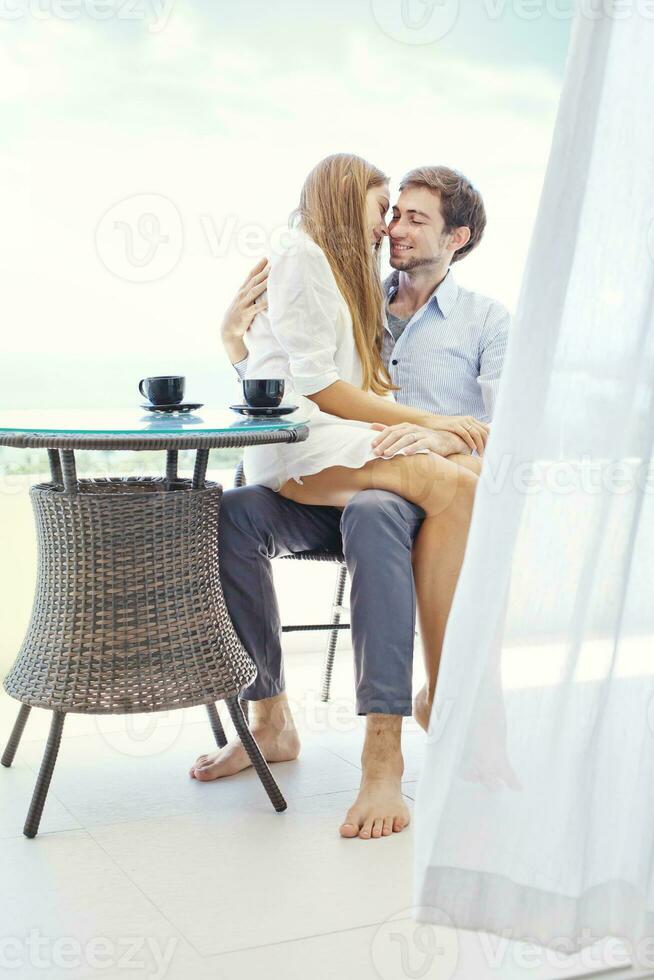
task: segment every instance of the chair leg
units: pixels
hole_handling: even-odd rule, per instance
[[[65,716],[64,712],[54,711],[52,717],[50,731],[46,747],[23,832],[26,837],[33,838],[37,835],[42,813],[59,749]]]
[[[227,744],[227,740],[218,712],[216,705],[214,703],[206,704],[207,711],[214,736],[219,749],[223,747]]]
[[[322,702],[329,702],[331,681],[339,629],[331,629],[329,636],[323,671],[321,698]],[[341,612],[347,577],[347,566],[343,563],[338,570],[331,621],[332,626],[337,626],[340,622]]]
[[[239,698],[239,703],[243,712],[245,718],[249,725],[249,701],[244,699]]]
[[[5,767],[10,767],[12,764],[29,715],[32,707],[22,703],[19,712],[6,747],[0,760],[1,764]]]
[[[233,696],[225,700],[237,733],[276,811],[281,812],[287,809],[287,804],[247,724],[237,697]]]

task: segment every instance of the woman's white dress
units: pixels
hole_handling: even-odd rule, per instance
[[[286,383],[283,404],[299,406],[297,411],[287,416],[288,420],[307,420],[311,434],[305,442],[247,447],[244,453],[244,471],[247,484],[260,484],[277,491],[291,478],[302,484],[302,478],[334,466],[361,468],[367,461],[379,458],[372,449],[372,441],[379,433],[366,422],[349,420],[322,412],[316,403],[307,397],[341,380],[361,388],[362,370],[354,339],[351,317],[346,303],[339,290],[325,254],[311,238],[300,230],[293,230],[284,250],[272,260],[268,284],[268,312],[258,314],[247,335],[248,356],[245,378],[284,378]],[[386,397],[394,401],[390,391]]]

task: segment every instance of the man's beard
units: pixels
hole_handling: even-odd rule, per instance
[[[406,259],[398,256],[390,256],[389,262],[392,268],[398,271],[409,272],[421,268],[432,266],[435,268],[439,266],[443,260],[443,254],[441,253],[435,256],[416,258],[407,257]]]

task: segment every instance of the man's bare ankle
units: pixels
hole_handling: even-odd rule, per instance
[[[403,718],[397,715],[370,714],[367,716],[366,735],[361,760],[364,780],[385,779],[394,778],[401,779],[404,767],[404,762],[401,749],[401,734]]]
[[[399,788],[401,785],[404,769],[403,760],[394,765],[387,763],[381,765],[377,764],[369,764],[363,763],[362,768],[361,787],[393,783]]]
[[[274,697],[250,702],[251,722],[252,729],[265,730],[278,735],[296,731],[287,695],[283,693]]]

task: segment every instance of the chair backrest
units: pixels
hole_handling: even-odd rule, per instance
[[[235,471],[234,482],[234,487],[241,487],[246,485],[246,480],[244,474],[243,460],[241,460],[238,464]]]

